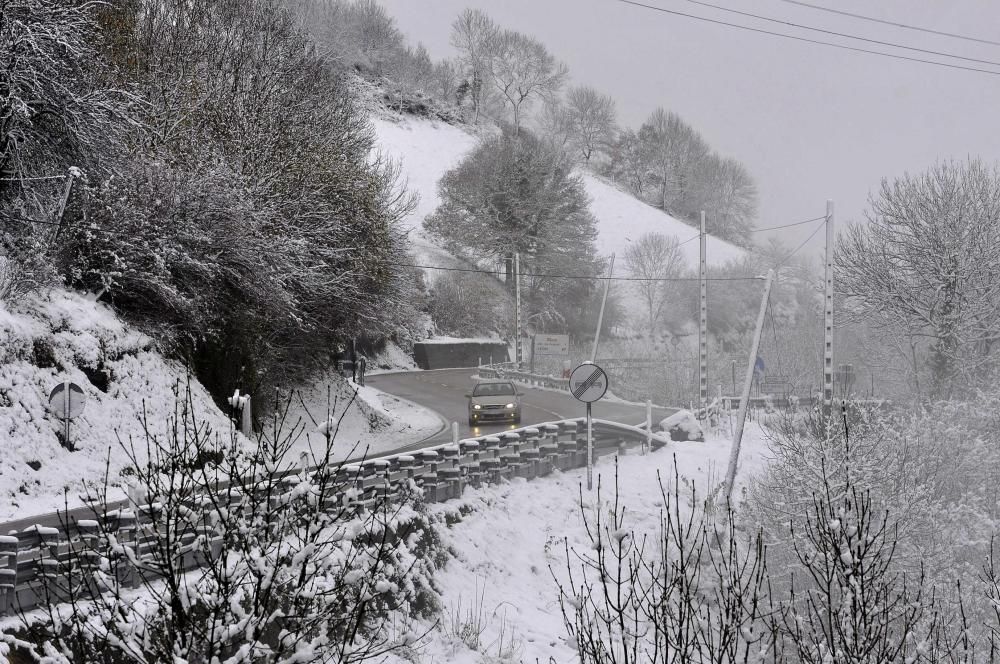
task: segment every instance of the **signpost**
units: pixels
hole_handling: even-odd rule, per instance
[[[64,423],[64,443],[67,449],[73,449],[70,439],[70,420],[78,416],[83,412],[86,401],[85,394],[80,386],[69,381],[58,384],[49,394],[49,407],[51,412]]]
[[[536,334],[531,336],[531,361],[530,372],[534,374],[535,368],[535,356],[565,357],[563,358],[569,358],[569,336],[562,334]]]
[[[569,388],[572,395],[578,400],[586,403],[587,443],[587,489],[592,490],[593,460],[592,423],[591,403],[604,397],[608,387],[608,378],[604,370],[591,362],[586,362],[574,368],[569,381]]]

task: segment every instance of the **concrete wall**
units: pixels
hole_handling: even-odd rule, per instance
[[[509,361],[507,344],[501,342],[455,342],[415,343],[413,351],[415,362],[422,369],[435,369],[465,367],[477,367],[481,357],[483,363],[489,362],[491,355],[494,362],[505,362]]]

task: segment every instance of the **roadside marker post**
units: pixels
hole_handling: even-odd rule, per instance
[[[570,392],[576,399],[586,403],[587,442],[587,490],[593,490],[593,452],[592,411],[591,404],[604,397],[608,387],[608,378],[604,370],[592,362],[584,362],[573,370],[569,382]]]
[[[643,455],[651,449],[652,435],[652,404],[651,400],[647,399],[646,404],[646,425],[647,431],[645,447],[641,450]]]
[[[63,421],[64,431],[64,444],[66,448],[72,451],[73,447],[70,440],[70,421],[82,413],[86,402],[86,398],[82,388],[74,382],[64,381],[56,386],[49,394],[49,409],[55,416]]]

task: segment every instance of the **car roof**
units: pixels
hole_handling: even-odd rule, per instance
[[[481,379],[477,381],[477,384],[506,384],[511,383],[514,381],[507,379]]]

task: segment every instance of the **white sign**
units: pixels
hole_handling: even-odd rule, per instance
[[[583,402],[589,403],[602,399],[608,389],[608,379],[604,370],[592,363],[586,363],[576,367],[571,374],[569,384],[570,391],[575,398]]]
[[[63,420],[75,418],[83,412],[86,398],[82,388],[76,384],[68,381],[59,384],[52,390],[49,396],[49,406],[52,413],[58,418]]]
[[[569,335],[550,335],[534,334],[533,350],[534,354],[539,356],[543,355],[552,356],[569,356]]]

